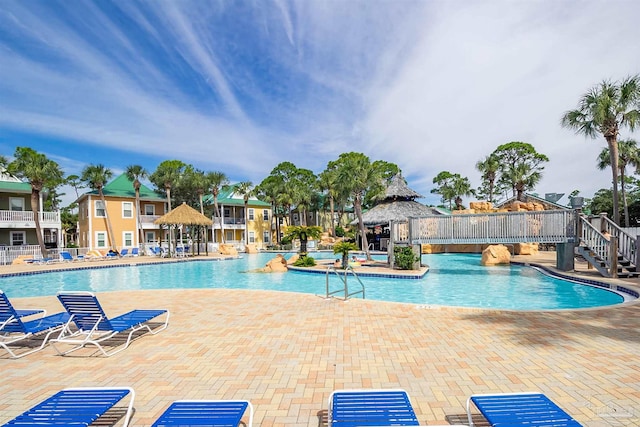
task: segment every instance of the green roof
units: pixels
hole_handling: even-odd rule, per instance
[[[236,187],[235,185],[234,185],[220,191],[217,199],[219,205],[228,205],[244,206],[244,198],[236,196],[236,198],[231,197]],[[272,207],[269,203],[259,200],[253,197],[248,200],[248,205],[253,206],[259,206],[267,208]],[[203,197],[203,204],[209,205],[213,203],[213,195],[209,194]]]
[[[0,191],[2,192],[29,193],[31,193],[32,189],[31,184],[23,182],[0,181]]]
[[[103,187],[103,194],[106,196],[135,198],[135,191],[133,185],[133,181],[129,180],[126,174],[123,173]],[[142,200],[165,201],[166,199],[148,187],[141,183],[140,190],[140,199]],[[95,190],[84,194],[87,195],[97,195],[99,191]]]

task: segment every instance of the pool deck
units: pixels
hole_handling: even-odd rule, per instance
[[[465,402],[471,393],[542,391],[587,427],[640,425],[640,303],[633,302],[613,307],[581,310],[517,312],[428,306],[353,299],[346,302],[304,294],[262,291],[212,289],[187,290],[123,291],[100,293],[99,298],[109,315],[116,315],[135,308],[167,308],[172,312],[168,329],[155,336],[140,336],[125,351],[108,358],[93,355],[93,350],[80,350],[75,356],[59,357],[51,347],[16,361],[0,354],[0,425],[64,387],[95,386],[130,386],[136,390],[135,411],[130,426],[149,426],[172,401],[180,399],[249,399],[255,407],[254,426],[326,426],[327,398],[335,388],[406,388],[422,425],[466,423]],[[10,298],[18,308],[45,308],[52,314],[62,308],[54,297]],[[79,263],[0,267],[0,273],[76,267]],[[536,257],[514,257],[517,261],[553,266],[556,254],[542,252]],[[576,264],[576,276],[601,279],[584,264]],[[640,289],[638,280],[601,280]],[[154,260],[141,256],[136,263]],[[103,261],[99,263],[118,263],[123,261]]]

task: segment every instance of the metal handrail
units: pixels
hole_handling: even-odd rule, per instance
[[[345,275],[341,276],[334,266],[330,265],[327,269],[325,277],[326,277],[326,298],[339,293],[344,293],[344,298],[345,302],[349,297],[362,293],[362,298],[365,299],[365,289],[364,285],[359,277],[350,265],[344,270],[344,274]],[[344,288],[329,292],[329,278],[331,271],[343,282]],[[361,287],[361,289],[352,293],[349,293],[348,286],[348,280],[347,280],[349,272],[354,276],[359,283]]]

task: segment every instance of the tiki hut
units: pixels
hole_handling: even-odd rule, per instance
[[[212,219],[205,216],[184,202],[182,204],[154,221],[155,224],[171,226],[212,226]]]
[[[423,196],[408,187],[402,176],[399,174],[393,177],[385,192],[383,199],[370,209],[363,213],[363,221],[366,227],[381,226],[386,226],[392,221],[405,221],[410,217],[440,214],[437,210],[428,207],[414,200]],[[351,223],[357,225],[357,219]]]

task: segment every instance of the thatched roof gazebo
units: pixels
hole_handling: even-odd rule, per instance
[[[372,208],[363,213],[363,221],[366,226],[388,225],[392,221],[405,221],[410,217],[440,214],[439,212],[420,203],[414,199],[424,197],[408,187],[401,175],[397,174],[392,179],[385,192],[384,198]],[[357,219],[351,223],[357,225]]]
[[[155,224],[169,226],[173,225],[177,226],[181,225],[194,226],[212,226],[213,224],[212,219],[207,217],[199,212],[184,202],[182,204],[154,221]]]

